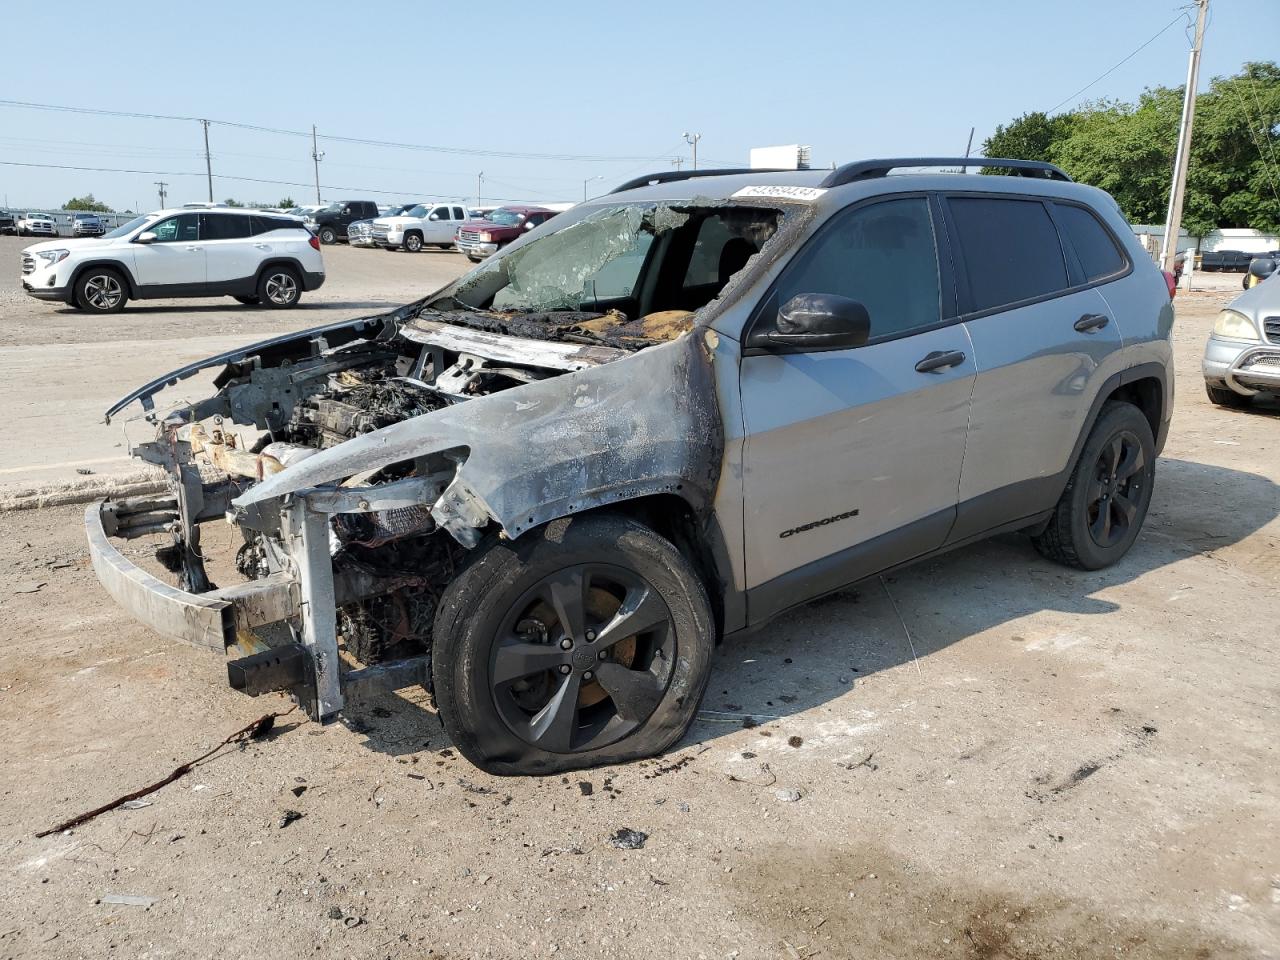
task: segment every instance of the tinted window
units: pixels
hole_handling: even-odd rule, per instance
[[[280,229],[301,229],[302,223],[282,217],[254,215],[251,218],[251,235],[256,235]]]
[[[449,211],[447,207],[438,207],[431,210],[431,215],[435,217],[439,220],[449,220]]]
[[[973,311],[979,311],[1054,293],[1068,286],[1067,272],[1057,231],[1044,205],[1038,201],[986,198],[950,198],[949,204],[967,272]]]
[[[1063,226],[1084,270],[1087,279],[1091,281],[1117,273],[1123,269],[1126,261],[1109,233],[1092,212],[1080,207],[1062,204],[1055,204],[1058,219]]]
[[[242,215],[218,214],[204,214],[201,238],[207,240],[222,240],[247,238],[250,234],[250,217]]]
[[[455,220],[464,220],[465,216],[463,208],[454,206],[456,207],[452,207],[452,218]]]
[[[834,293],[861,302],[869,312],[872,337],[888,336],[937,323],[940,319],[939,276],[932,220],[926,199],[908,198],[878,203],[841,214],[825,227],[791,264],[778,283],[778,307],[800,293]]]
[[[150,229],[156,234],[156,242],[160,243],[175,242],[192,242],[199,239],[199,213],[184,213],[159,222]]]

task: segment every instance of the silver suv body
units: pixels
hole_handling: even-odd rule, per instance
[[[1109,197],[1043,164],[974,160],[1022,177],[889,172],[961,160],[866,161],[831,171],[656,174],[555,217],[444,289],[393,312],[267,341],[165,375],[119,401],[107,417],[140,400],[158,430],[136,453],[169,469],[173,491],[165,498],[92,506],[86,518],[96,571],[113,597],[162,632],[228,653],[231,685],[250,694],[288,688],[318,720],[335,717],[360,686],[426,684],[456,745],[471,761],[498,773],[548,772],[642,756],[667,748],[693,720],[717,641],[862,578],[1004,531],[1025,530],[1048,557],[1088,569],[1118,561],[1139,534],[1173,405],[1169,288]],[[245,533],[237,564],[246,582],[213,590],[204,569],[198,526],[227,516]],[[179,589],[132,565],[109,539],[161,532],[170,540],[157,555],[179,578]],[[206,366],[223,366],[214,396],[157,413],[155,395]]]
[[[1280,393],[1280,278],[1280,272],[1258,270],[1259,275],[1265,273],[1266,279],[1237,296],[1218,316],[1206,345],[1202,366],[1208,395],[1212,402],[1221,406],[1244,407],[1259,393]]]

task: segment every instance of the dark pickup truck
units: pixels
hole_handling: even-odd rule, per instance
[[[0,210],[0,235],[6,234],[17,235],[16,218],[12,212],[6,210]]]
[[[377,205],[372,201],[349,200],[335,202],[309,216],[306,220],[306,225],[319,239],[322,244],[333,244],[347,239],[348,226],[355,221],[377,218],[380,214]]]

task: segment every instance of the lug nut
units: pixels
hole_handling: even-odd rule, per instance
[[[592,680],[593,676],[593,672],[589,670],[584,672],[583,678],[586,682]]]
[[[595,630],[588,629],[585,633],[585,639],[590,642],[595,640],[597,636]]]
[[[603,661],[607,659],[607,651],[601,650],[598,655],[598,658]]]
[[[571,667],[567,664],[564,664],[559,667],[559,673],[568,675],[571,671]]]
[[[560,647],[565,650],[571,649],[573,644],[572,639],[565,636],[560,642]]]

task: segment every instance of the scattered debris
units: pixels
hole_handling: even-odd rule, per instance
[[[594,790],[593,784],[589,781],[578,781],[577,786],[582,796],[590,796],[593,794]]]
[[[686,813],[690,812],[690,806],[687,802],[681,801],[677,803],[677,807],[678,811],[682,813]]]
[[[291,788],[291,792],[295,797],[299,798],[307,791],[308,787],[305,784]]]
[[[263,738],[274,726],[275,720],[294,712],[296,706],[282,713],[269,713],[233,733],[206,753],[177,767],[164,779],[118,798],[114,801],[72,818],[56,826],[37,833],[35,837],[40,838],[71,829],[132,801],[148,795],[177,780],[233,742]]]
[[[647,834],[643,832],[624,827],[619,829],[608,838],[608,843],[617,849],[630,850],[643,849],[648,838]]]
[[[278,829],[283,829],[287,827],[292,823],[304,817],[304,814],[295,810],[287,809],[283,811],[278,824]]]
[[[803,743],[803,738],[797,735],[793,735],[788,738],[788,745],[793,748],[799,748]]]
[[[540,857],[545,857],[553,855],[567,854],[577,856],[584,855],[587,851],[576,845],[569,847],[560,847],[546,848],[540,853]]]
[[[124,802],[121,806],[122,809],[131,810],[146,808],[152,805],[154,801],[142,799],[137,799]]]
[[[107,904],[134,906],[149,908],[156,902],[156,898],[140,895],[118,894],[108,894],[101,898],[100,903]]]
[[[795,802],[800,800],[802,795],[799,790],[791,789],[779,789],[775,791],[775,798],[784,802]]]
[[[909,645],[918,678],[922,673],[917,654],[911,634],[895,600],[889,590],[888,585],[882,574],[879,578],[884,594],[889,600],[903,630]]]
[[[728,781],[733,782],[742,783],[763,788],[773,786],[777,780],[777,776],[771,770],[767,763],[761,763],[759,766],[760,773],[768,776],[768,780],[764,782],[759,782],[741,777],[734,774],[728,774]]]
[[[872,771],[878,770],[878,765],[872,761],[876,751],[871,751],[865,758],[855,763],[837,763],[838,766],[850,771],[864,767]]]
[[[95,472],[93,470],[88,468],[81,467],[76,469],[76,473],[80,475],[91,475]]]
[[[14,594],[28,594],[37,592],[47,583],[38,581],[27,581],[19,584],[14,590]]]
[[[651,873],[648,873],[649,877],[653,884],[659,886],[665,886],[669,885],[669,882],[660,879],[656,877]]]
[[[344,917],[343,912],[339,906],[331,906],[327,912],[327,918],[335,920],[340,920]]]
[[[483,795],[494,795],[498,793],[495,789],[474,783],[464,778],[457,778],[458,785],[464,790],[471,793]]]

